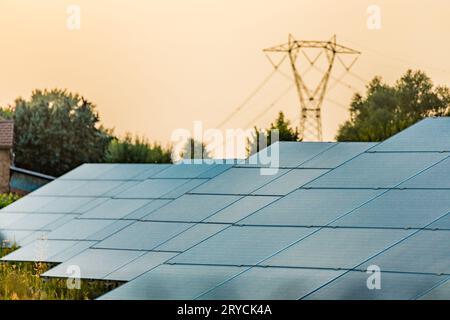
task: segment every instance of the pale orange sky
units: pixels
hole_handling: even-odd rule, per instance
[[[270,73],[271,67],[261,49],[286,42],[288,32],[303,40],[328,40],[333,34],[337,35],[338,42],[362,52],[362,56],[354,67],[353,72],[366,80],[380,74],[388,81],[394,81],[409,67],[426,71],[436,84],[450,84],[450,43],[447,38],[450,28],[450,0],[410,1],[406,0],[178,0],[0,0],[0,106],[12,103],[17,96],[28,97],[34,88],[64,88],[81,93],[97,105],[103,124],[115,128],[118,134],[130,131],[164,143],[169,141],[173,130],[179,128],[191,129],[195,120],[202,120],[206,128],[216,126]],[[253,119],[279,95],[287,83],[280,77],[267,85],[255,99],[226,126],[233,129],[255,124],[266,127],[279,110],[284,110],[290,120],[298,120],[299,109],[295,91],[291,92],[254,124]],[[323,109],[324,140],[333,140],[339,124],[348,118],[347,110],[326,100]],[[351,85],[352,89],[339,85],[330,91],[328,98],[347,106],[355,87],[363,92],[364,84],[353,76],[345,76],[344,81]],[[67,15],[66,11],[68,4],[78,4],[81,9],[81,30],[69,31],[66,26]],[[370,30],[366,27],[367,7],[375,3],[381,8],[382,26],[380,30]]]

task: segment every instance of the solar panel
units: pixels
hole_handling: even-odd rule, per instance
[[[370,275],[365,272],[357,271],[351,271],[310,295],[304,298],[307,300],[408,300],[413,299],[422,293],[431,288],[442,280],[442,276],[418,274],[396,273],[381,272],[380,279],[381,289],[369,289],[367,285],[367,281]]]
[[[189,266],[167,265],[161,265],[130,282],[100,297],[101,300],[115,300],[119,299],[130,300],[140,300],[144,299],[159,300],[167,299],[176,300],[193,299],[227,279],[238,273],[242,269],[236,267],[214,266]]]
[[[154,176],[154,178],[162,178],[166,179],[173,178],[183,178],[187,179],[196,178],[212,169],[218,165],[214,164],[205,164],[207,163],[199,164],[186,164],[180,163],[182,164],[176,164]]]
[[[331,280],[343,273],[342,271],[310,269],[278,268],[262,268],[254,267],[234,278],[218,286],[201,296],[200,299],[215,300],[248,300],[255,299],[260,300],[273,299],[296,300]]]
[[[0,228],[4,229],[27,230],[38,230],[42,229],[46,226],[58,220],[64,216],[63,214],[39,214],[35,213],[27,214],[10,214],[6,216],[4,213],[1,213]],[[5,218],[11,221],[7,225],[3,225]],[[16,218],[17,215],[19,219]]]
[[[354,209],[377,196],[381,191],[372,190],[354,189],[302,189],[296,191],[281,199],[269,205],[241,221],[240,224],[253,225],[274,225],[297,226],[323,226]]]
[[[117,228],[113,227],[114,223],[115,225],[119,224],[119,229],[124,227],[123,223],[124,224],[128,224],[132,222],[123,221],[119,222],[115,220],[99,219],[96,220],[92,219],[74,219],[72,220],[53,231],[48,234],[48,239],[65,240],[102,240],[110,234],[115,232]],[[106,232],[100,233],[100,232],[109,227],[111,227],[110,232]]]
[[[377,143],[368,143],[352,142],[350,143],[342,142],[336,144],[332,147],[323,152],[306,162],[301,165],[300,164],[300,168],[319,168],[332,169],[337,167],[347,161],[362,153],[375,146]]]
[[[192,179],[187,182],[169,192],[163,196],[165,198],[174,199],[179,197],[187,193],[209,180],[207,179]]]
[[[273,266],[296,267],[327,268],[335,269],[338,268],[343,268],[347,269],[355,267],[371,257],[385,249],[389,246],[406,237],[412,231],[402,230],[378,229],[330,229],[326,228],[319,231],[277,254],[271,258],[261,263],[261,265]]]
[[[424,300],[449,300],[450,294],[450,282],[448,276],[445,281],[442,283],[436,286],[430,290],[419,297],[419,299]]]
[[[447,214],[428,226],[428,228],[433,229],[450,230],[450,213]]]
[[[81,213],[83,208],[91,202],[95,200],[95,198],[81,197],[54,197],[49,199],[49,200],[45,205],[38,207],[40,208],[35,208],[34,212],[51,213]]]
[[[114,169],[118,167],[118,164],[84,164],[65,174],[58,179],[62,180],[71,180],[75,179],[82,180],[87,180],[94,179],[98,176],[106,172]]]
[[[376,146],[373,150],[382,152],[399,151],[450,151],[450,123],[447,118],[427,118],[390,138]]]
[[[85,196],[96,197],[104,196],[106,193],[111,191],[119,187],[126,182],[122,181],[114,181],[97,180],[93,181],[87,181],[82,184],[76,188],[69,191],[64,195],[81,197]],[[63,195],[65,194],[60,194]]]
[[[281,168],[273,176],[260,169],[268,166],[263,157],[254,163],[224,164],[194,164],[166,165],[144,164],[91,164],[82,166],[0,211],[0,240],[8,246],[15,242],[22,247],[5,257],[3,261],[37,261],[61,263],[44,275],[52,277],[68,277],[67,266],[80,265],[83,278],[131,281],[102,297],[106,299],[425,299],[434,297],[450,300],[450,199],[449,195],[450,153],[449,147],[450,121],[425,121],[382,143],[278,143],[270,147],[272,164],[276,166],[278,155]],[[368,290],[366,269],[371,264],[381,268],[382,290]],[[435,137],[420,137],[437,133]]]
[[[117,195],[117,198],[146,199],[159,198],[163,196],[176,188],[181,186],[189,181],[188,179],[149,179],[138,184]]]
[[[271,181],[282,175],[288,171],[285,169],[279,169],[277,174],[273,175],[262,175],[259,168],[232,168],[213,179],[205,183],[192,191],[194,193],[217,194],[249,194]]]
[[[131,199],[110,199],[89,211],[83,214],[80,218],[109,219],[121,219],[142,207],[149,204],[151,200]]]
[[[120,249],[141,250],[151,250],[166,241],[177,235],[191,226],[191,224],[185,223],[155,222],[135,222],[122,230],[112,235],[108,238],[97,244],[95,247],[100,248]]]
[[[302,142],[288,142],[284,141],[282,142],[277,142],[265,149],[249,157],[249,159],[245,161],[245,164],[240,164],[240,166],[267,166],[265,156],[274,157],[279,158],[279,167],[284,168],[295,168],[314,157],[335,145],[335,143]]]
[[[95,180],[145,180],[166,169],[170,167],[170,165],[160,164],[121,164],[116,166],[112,169],[100,174],[101,175],[96,176]]]
[[[8,246],[22,243],[23,239],[31,235],[33,231],[13,230],[0,230],[0,244],[5,245],[3,246]]]
[[[55,180],[51,182],[38,189],[33,192],[33,196],[59,196],[70,195],[71,191],[79,187],[85,183],[85,181],[77,180]]]
[[[70,276],[71,266],[76,266],[80,268],[80,273],[79,277],[83,279],[102,279],[112,272],[131,262],[143,254],[143,252],[127,250],[121,250],[87,249],[65,262],[51,269],[43,274],[44,277],[65,277]]]
[[[373,258],[362,266],[364,269],[368,265],[376,265],[385,271],[412,272],[421,273],[446,274],[450,275],[450,265],[449,261],[450,253],[450,231],[435,231],[423,230],[418,232],[379,255]]]
[[[439,163],[409,180],[401,184],[400,187],[405,188],[450,188],[450,183],[448,177],[450,174],[450,158],[448,158]]]
[[[169,203],[171,200],[160,199],[156,199],[154,200],[150,200],[150,202],[146,205],[134,211],[128,215],[123,218],[128,219],[134,219],[138,220],[141,219],[147,215],[158,209],[163,206]]]
[[[155,248],[155,250],[168,251],[173,251],[182,252],[188,249],[212,236],[225,228],[229,225],[217,224],[203,224],[197,224],[193,226],[176,236],[163,243],[163,244]]]
[[[58,254],[64,253],[66,256],[71,255],[73,256],[83,251],[96,242],[89,241],[81,241],[53,240],[41,239],[43,240],[37,240],[14,251],[0,260],[6,261],[27,261],[32,262],[36,261],[49,262],[62,262],[65,261],[58,258]],[[75,246],[77,250],[73,250]]]
[[[333,223],[331,225],[354,227],[379,227],[402,228],[422,228],[448,212],[450,212],[450,198],[447,191],[443,190],[390,190],[374,200],[357,209],[350,214]]]
[[[432,165],[445,158],[446,154],[436,153],[364,153],[314,181],[307,185],[308,187],[319,188],[392,188],[409,178],[419,173],[423,170]]]
[[[104,278],[108,280],[125,281],[129,281],[156,267],[165,262],[177,254],[172,252],[147,252],[137,258],[129,263],[118,269],[112,272]]]
[[[27,196],[20,199],[7,206],[7,208],[2,210],[3,213],[4,211],[11,212],[24,212],[22,213],[30,212],[34,212],[41,207],[42,207],[46,204],[55,199],[56,198],[50,197],[39,197],[31,195]]]
[[[225,208],[219,211],[215,214],[205,220],[205,222],[224,223],[235,223],[262,208],[279,199],[281,197],[267,196],[245,196],[236,202]]]
[[[302,186],[316,178],[326,173],[328,170],[304,169],[294,169],[272,181],[258,189],[252,194],[263,195],[285,195]]]
[[[160,221],[181,221],[188,222],[201,221],[205,219],[236,201],[239,200],[239,196],[219,195],[184,195],[179,198],[155,211],[146,216],[143,220]]]
[[[286,246],[316,230],[311,228],[299,228],[257,227],[236,227],[232,226],[217,234],[171,260],[174,263],[205,264],[232,265],[238,266],[245,265],[254,265],[273,254],[282,249]]]

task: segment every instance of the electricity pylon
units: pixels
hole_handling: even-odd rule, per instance
[[[297,40],[290,34],[287,43],[273,47],[265,49],[264,52],[272,52],[285,53],[289,58],[299,99],[301,112],[300,117],[300,125],[299,130],[301,141],[322,141],[322,129],[321,110],[333,66],[337,57],[344,67],[348,72],[359,56],[360,52],[343,46],[336,43],[336,36],[334,36],[328,41],[301,41]],[[324,53],[327,59],[327,66],[318,85],[314,88],[310,89],[305,82],[297,66],[297,60],[300,53],[304,55],[309,62],[310,66],[314,67],[320,56]],[[320,49],[319,53],[313,60],[305,53],[304,49]],[[349,55],[356,55],[352,62],[348,65],[338,56],[342,54]]]

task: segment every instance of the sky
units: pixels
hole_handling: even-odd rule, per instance
[[[436,84],[450,85],[450,66],[448,33],[450,29],[450,0],[313,0],[38,0],[0,0],[0,105],[4,106],[12,103],[18,97],[28,98],[33,89],[64,88],[81,94],[96,104],[102,123],[120,135],[131,132],[165,144],[170,142],[172,133],[179,128],[193,130],[194,121],[202,121],[203,128],[214,128],[236,109],[273,69],[262,49],[286,42],[289,32],[300,40],[327,40],[336,33],[338,43],[362,52],[351,73],[346,74],[337,85],[331,78],[322,113],[324,141],[333,141],[338,128],[349,116],[347,109],[354,92],[364,92],[365,82],[379,74],[390,84],[400,77],[408,68],[425,70]],[[254,125],[265,128],[281,109],[294,124],[298,125],[300,108],[295,89],[289,91],[274,103],[291,81],[277,72],[266,85],[227,122],[224,128],[250,128]],[[367,22],[375,16],[367,8],[375,4],[380,11],[379,28],[369,28]],[[80,10],[79,29],[68,28],[74,16],[71,5],[76,5]],[[333,71],[333,77],[341,77],[337,66]],[[288,65],[282,65],[286,74],[290,72]]]

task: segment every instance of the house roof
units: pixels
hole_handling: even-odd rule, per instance
[[[11,120],[1,120],[0,118],[0,148],[10,148],[13,146],[14,126],[14,122]]]
[[[431,118],[422,121],[380,144],[364,143],[279,143],[269,147],[269,154],[279,155],[279,169],[271,174],[262,174],[267,159],[255,156],[249,161],[236,164],[194,165],[185,164],[173,165],[93,164],[83,165],[0,211],[0,231],[6,239],[16,240],[22,247],[2,259],[10,261],[41,261],[61,263],[43,275],[50,277],[67,277],[67,266],[80,265],[82,278],[129,281],[100,299],[418,299],[433,298],[450,299],[450,166],[450,118]],[[367,278],[379,271],[382,275],[382,290],[369,290]],[[44,238],[36,239],[36,231],[47,233]]]

